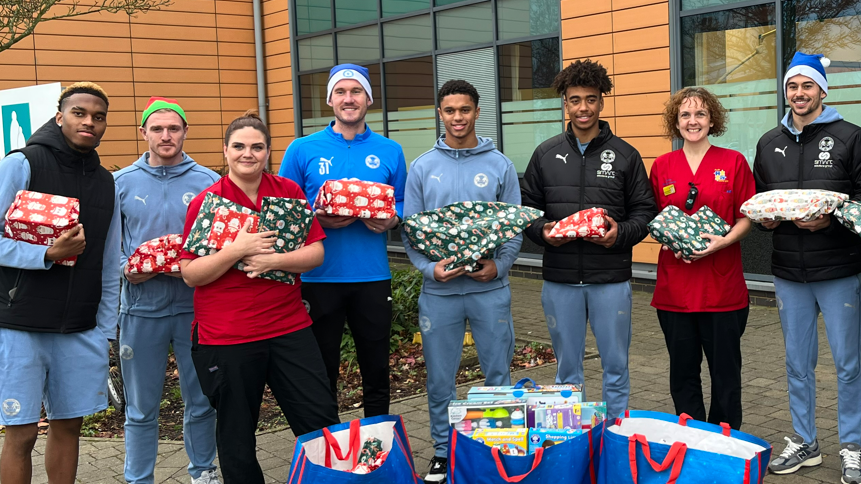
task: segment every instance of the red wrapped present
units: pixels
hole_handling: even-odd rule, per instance
[[[5,237],[37,245],[52,246],[59,237],[79,224],[80,205],[78,199],[24,190],[20,190],[16,195],[15,199],[5,215]],[[77,257],[55,261],[54,263],[74,267]]]
[[[321,186],[314,204],[315,209],[323,209],[328,215],[345,216],[367,219],[389,219],[397,215],[395,205],[394,190],[392,186],[380,183],[354,180],[328,180]]]
[[[171,234],[150,240],[139,246],[129,258],[127,264],[128,272],[133,274],[142,273],[176,273],[181,272],[179,256],[182,250],[183,240],[181,234]]]
[[[216,209],[212,227],[209,238],[209,247],[215,249],[222,249],[232,243],[235,239],[239,231],[245,224],[248,219],[253,220],[249,232],[254,233],[258,232],[259,217],[255,215],[238,212],[223,206]]]
[[[606,209],[600,208],[589,208],[591,209],[582,210],[560,220],[556,224],[551,230],[549,236],[555,238],[583,238],[590,237],[598,238],[606,236],[607,224],[606,218],[607,214]]]

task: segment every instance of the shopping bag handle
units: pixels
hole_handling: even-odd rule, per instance
[[[493,446],[492,451],[492,455],[496,465],[498,473],[506,482],[512,483],[518,483],[528,476],[530,473],[536,469],[542,459],[544,448],[540,448],[536,449],[532,466],[526,473],[518,476],[508,476],[501,461],[499,453],[499,448]]]
[[[521,389],[525,387],[526,383],[530,383],[532,384],[532,388],[537,388],[535,389],[541,388],[540,386],[535,383],[535,381],[530,378],[526,377],[527,378],[523,378],[516,383],[513,387],[513,389]]]
[[[331,454],[334,453],[337,460],[342,461],[352,457],[352,467],[354,468],[358,462],[359,449],[361,445],[360,434],[361,425],[360,420],[356,419],[350,422],[348,448],[346,453],[342,452],[340,445],[336,439],[328,428],[323,428],[323,434],[327,444],[326,448],[324,464],[326,468],[331,468],[332,464]]]
[[[661,472],[673,466],[667,484],[675,484],[681,472],[687,447],[685,443],[677,442],[673,443],[668,453],[663,462],[659,464],[651,458],[650,453],[649,443],[645,436],[641,434],[635,434],[629,437],[629,464],[634,484],[637,484],[637,459],[636,446],[638,442],[642,445],[643,454],[650,465],[655,472]]]
[[[693,419],[691,416],[683,412],[679,417],[678,425],[683,426],[687,426],[687,422]],[[731,427],[728,423],[722,422],[719,424],[722,429],[722,434],[725,436],[731,436]]]

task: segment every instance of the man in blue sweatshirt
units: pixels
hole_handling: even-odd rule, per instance
[[[328,85],[328,103],[333,109],[335,118],[325,130],[294,140],[284,155],[279,174],[296,182],[310,200],[314,200],[322,184],[327,180],[355,178],[364,181],[384,183],[394,187],[398,217],[384,220],[329,216],[318,209],[316,218],[326,231],[324,264],[302,275],[302,295],[313,321],[312,328],[323,356],[332,389],[336,395],[340,364],[340,347],[346,318],[356,345],[357,357],[362,378],[364,413],[366,417],[388,414],[390,398],[389,367],[389,346],[392,314],[391,277],[386,246],[386,231],[396,227],[402,214],[406,169],[403,151],[399,144],[371,131],[365,122],[365,115],[373,100],[368,68],[351,64],[342,64],[331,69]]]
[[[475,340],[480,364],[488,386],[510,385],[510,365],[514,349],[514,334],[508,273],[518,255],[522,242],[522,235],[518,235],[498,249],[492,258],[481,260],[481,270],[469,273],[461,267],[447,272],[444,267],[454,258],[434,262],[416,251],[406,241],[404,245],[411,262],[423,273],[424,281],[419,300],[419,320],[427,372],[428,403],[435,453],[425,480],[430,483],[445,482],[446,478],[449,423],[447,410],[450,401],[456,398],[455,376],[460,363],[467,318]],[[404,207],[405,216],[463,201],[498,201],[520,205],[521,197],[516,169],[511,161],[496,149],[492,139],[476,136],[475,125],[480,113],[478,91],[463,79],[445,82],[438,93],[439,105],[438,111],[445,127],[445,134],[436,143],[433,149],[418,157],[412,164],[407,180]]]
[[[183,439],[190,462],[188,468],[192,484],[217,484],[215,428],[216,413],[202,391],[191,358],[191,326],[194,318],[193,301],[194,290],[186,285],[179,274],[129,273],[126,264],[136,248],[149,240],[170,234],[181,234],[185,223],[187,206],[194,197],[220,178],[215,172],[199,165],[182,150],[188,129],[185,113],[175,100],[152,97],[143,112],[140,131],[149,148],[135,163],[114,174],[122,221],[122,253],[117,276],[124,278],[119,318],[121,367],[127,400],[125,427],[126,450],[124,472],[125,481],[134,484],[153,484],[157,453],[159,429],[158,419],[169,350],[172,346],[179,372],[179,381],[184,404]]]

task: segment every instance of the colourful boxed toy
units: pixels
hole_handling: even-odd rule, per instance
[[[20,190],[6,213],[4,231],[7,238],[25,242],[36,245],[53,246],[56,239],[78,225],[80,209],[80,204],[78,199],[25,190]],[[65,266],[74,266],[78,257],[74,256],[66,259],[53,262]]]
[[[353,217],[367,219],[389,219],[397,216],[394,192],[394,187],[381,183],[353,180],[328,180],[321,186],[313,206],[317,209],[321,209],[329,215]]]
[[[534,381],[528,378],[524,378],[512,386],[478,387],[473,387],[468,391],[467,400],[480,401],[513,398],[527,399],[527,405],[552,404],[570,404],[582,402],[582,385],[536,385]],[[532,387],[527,387],[526,383],[531,383]]]
[[[448,409],[449,413],[449,422],[459,432],[466,433],[482,429],[525,428],[526,401],[522,399],[509,399],[507,400],[485,401],[454,400],[450,402]]]
[[[607,419],[607,409],[606,402],[585,402],[580,404],[581,410],[581,428],[585,430],[589,430],[598,425]]]
[[[544,406],[540,405],[528,408],[533,411],[534,417],[534,425],[529,428],[571,429],[577,429],[581,428],[581,411],[580,404],[575,404],[571,405],[548,405]]]
[[[476,430],[472,436],[472,439],[491,447],[499,448],[501,453],[505,455],[512,455],[523,456],[527,455],[529,430],[524,428],[518,429],[482,429]]]
[[[539,448],[545,448],[566,441],[584,433],[587,431],[580,429],[529,429],[528,453],[532,454]]]

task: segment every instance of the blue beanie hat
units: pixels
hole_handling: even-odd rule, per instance
[[[370,76],[368,68],[353,64],[341,64],[334,67],[330,70],[330,74],[327,86],[327,102],[331,101],[331,94],[336,84],[340,81],[346,79],[353,79],[359,82],[366,92],[370,101],[373,102],[373,97],[370,82]]]
[[[825,69],[830,65],[830,60],[821,54],[807,54],[800,52],[796,52],[786,73],[783,84],[785,93],[787,83],[790,78],[800,74],[814,80],[827,95],[828,90],[828,86]]]

